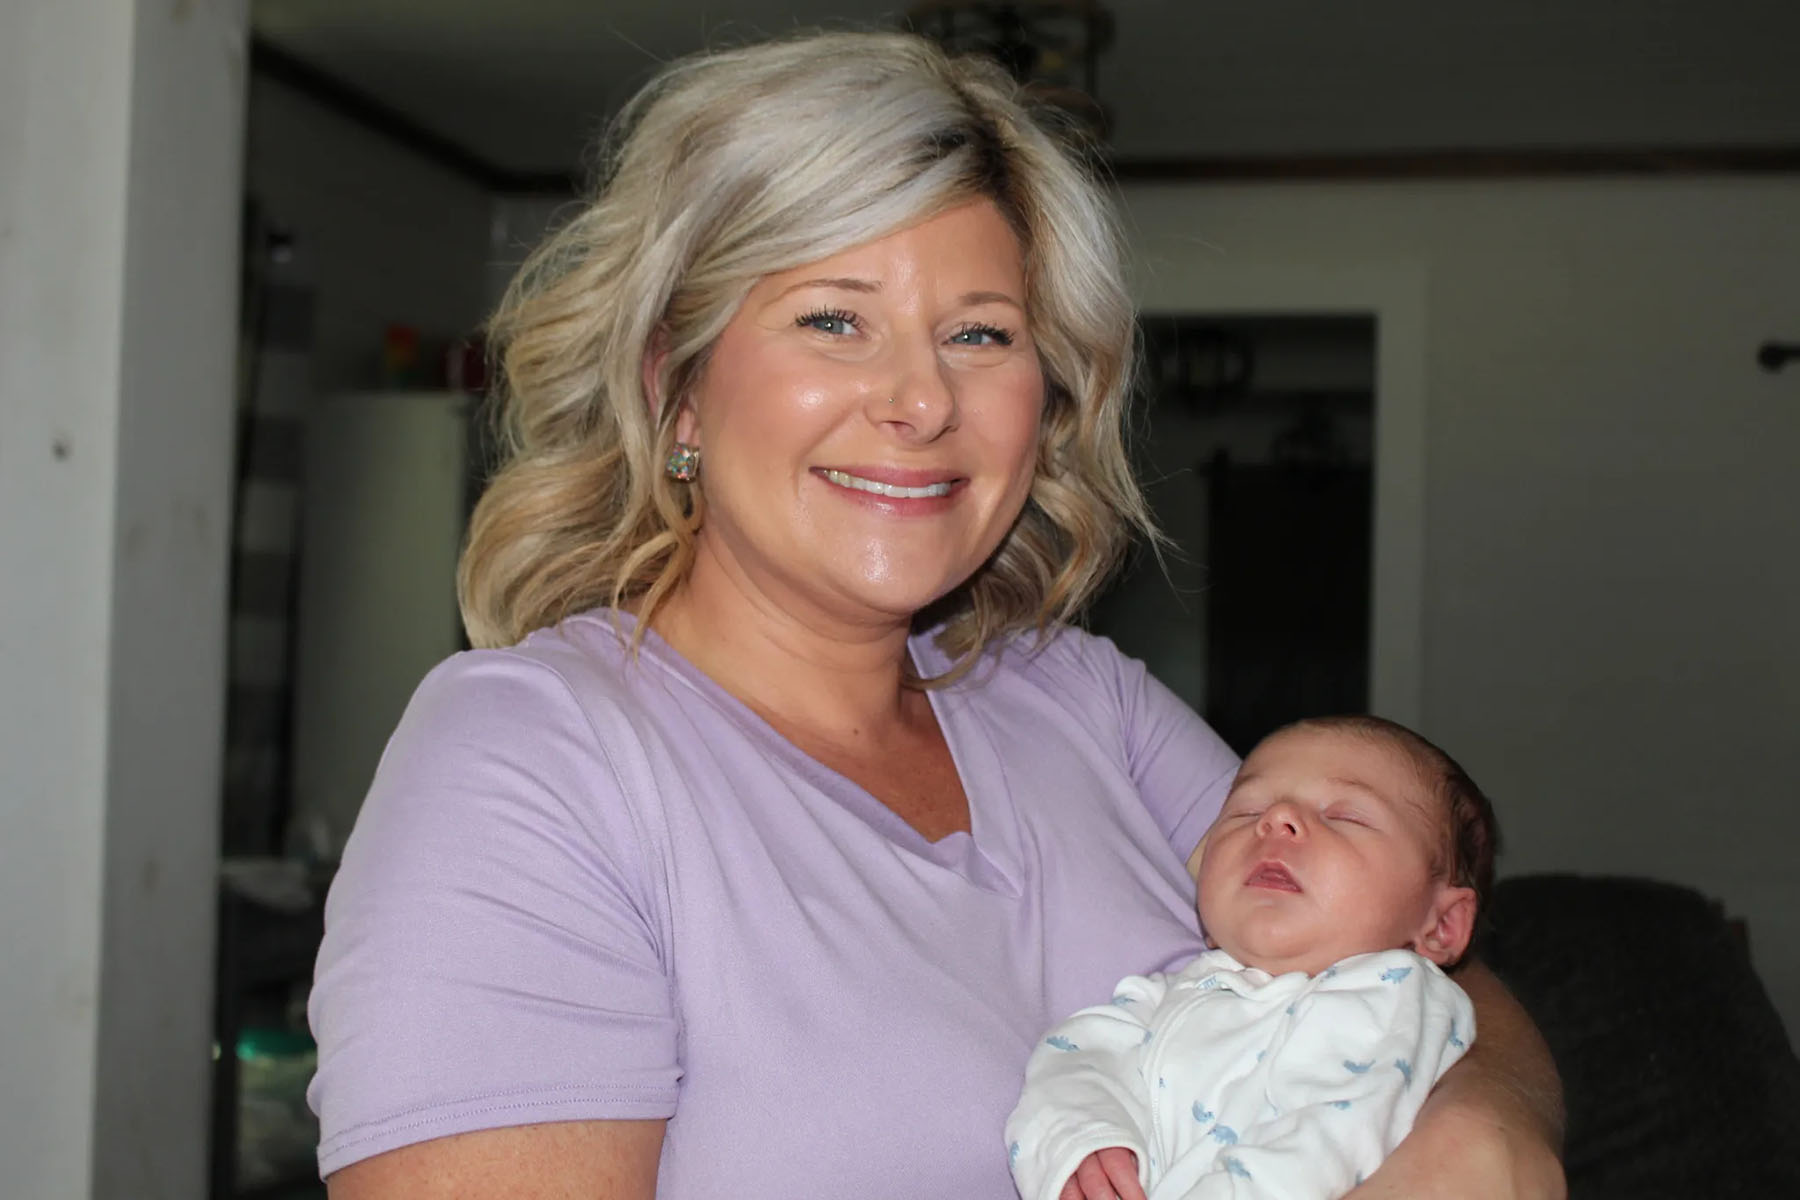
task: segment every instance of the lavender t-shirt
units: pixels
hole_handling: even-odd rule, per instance
[[[1000,1135],[1036,1038],[1069,1012],[1105,999],[1120,976],[1174,968],[1200,949],[1184,858],[1220,806],[1237,760],[1188,708],[1109,642],[1072,630],[1006,648],[965,681],[930,695],[968,795],[972,830],[929,843],[861,788],[803,754],[652,634],[633,663],[604,612],[571,619],[508,650],[462,653],[439,667],[420,686],[384,755],[330,896],[310,1013],[320,1061],[308,1098],[322,1119],[321,1173],[405,1144],[470,1130],[543,1121],[668,1117],[657,1195],[674,1200],[1014,1196]],[[946,664],[937,648],[915,638],[915,659],[929,672]]]

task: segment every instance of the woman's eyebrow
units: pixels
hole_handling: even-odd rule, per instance
[[[821,288],[843,290],[867,294],[879,293],[882,289],[881,282],[853,277],[811,279],[795,283],[782,291],[781,295],[785,296],[793,291],[811,288]]]

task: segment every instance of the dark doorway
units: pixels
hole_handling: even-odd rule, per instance
[[[1158,520],[1176,546],[1165,565],[1143,553],[1096,607],[1091,626],[1146,662],[1240,753],[1287,721],[1310,715],[1364,711],[1368,708],[1372,529],[1375,324],[1372,316],[1148,316],[1144,317],[1144,405],[1133,452]]]

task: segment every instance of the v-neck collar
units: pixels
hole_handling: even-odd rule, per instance
[[[948,748],[969,807],[970,827],[932,842],[861,785],[809,755],[776,730],[766,719],[687,659],[652,628],[644,628],[639,653],[740,727],[748,737],[899,849],[956,874],[985,890],[1017,895],[1021,890],[1018,817],[1003,761],[974,697],[980,688],[972,676],[926,694]],[[947,665],[928,632],[909,636],[908,648],[920,669],[941,670]],[[594,614],[602,622],[616,615],[619,630],[628,640],[637,624],[632,613],[604,611]]]

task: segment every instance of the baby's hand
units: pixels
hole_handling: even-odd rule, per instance
[[[1121,1147],[1112,1147],[1090,1154],[1079,1163],[1075,1172],[1060,1191],[1059,1200],[1147,1200],[1139,1182],[1135,1155],[1131,1150]]]

